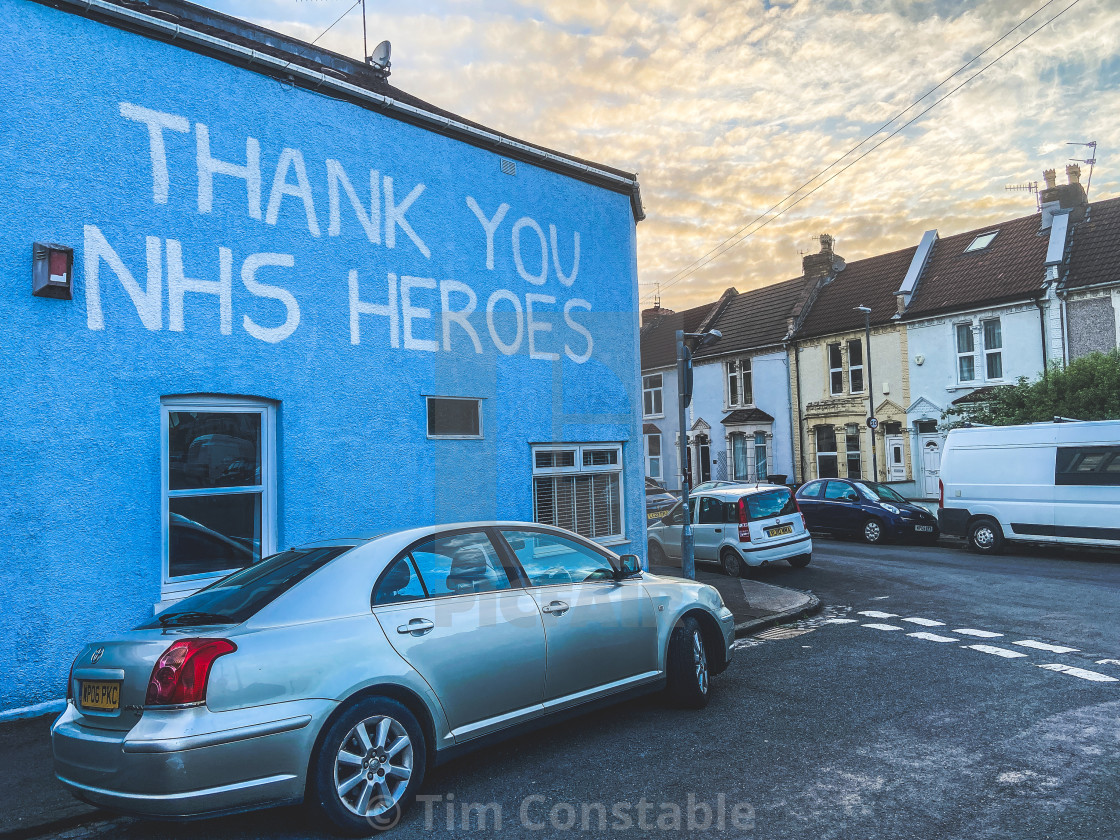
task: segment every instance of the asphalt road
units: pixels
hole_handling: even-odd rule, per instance
[[[714,681],[713,701],[702,713],[669,710],[653,697],[583,717],[456,761],[431,773],[425,787],[430,802],[414,810],[390,835],[398,839],[462,834],[516,837],[707,837],[834,840],[916,839],[1115,840],[1120,822],[1120,558],[1103,555],[1048,556],[1041,552],[987,559],[949,548],[884,546],[819,540],[809,569],[759,569],[757,579],[813,590],[827,606],[820,616],[743,641],[731,669]],[[278,809],[184,825],[120,822],[81,833],[116,838],[287,838],[320,836],[297,809]],[[485,830],[472,803],[491,806],[484,812]]]

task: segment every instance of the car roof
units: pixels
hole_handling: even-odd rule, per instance
[[[757,484],[743,485],[738,485],[727,487],[721,487],[708,490],[702,490],[698,492],[702,495],[736,497],[783,489],[789,490],[783,485],[777,485],[762,483]]]
[[[324,547],[354,547],[378,540],[403,536],[411,538],[419,538],[429,534],[466,529],[474,530],[492,527],[505,528],[531,528],[535,530],[550,531],[565,537],[573,532],[564,529],[540,523],[508,520],[486,520],[481,521],[446,523],[433,523],[428,525],[396,529],[379,532],[367,532],[342,537],[322,539],[298,544],[295,548],[302,549]]]

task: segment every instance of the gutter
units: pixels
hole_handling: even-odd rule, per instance
[[[163,36],[170,41],[185,41],[259,72],[283,74],[315,91],[332,91],[380,111],[389,112],[388,116],[417,124],[466,141],[472,144],[540,164],[547,169],[595,183],[628,195],[636,222],[645,219],[637,178],[615,174],[444,116],[432,113],[315,70],[148,14],[101,0],[54,0],[55,7],[69,7],[78,12],[95,12],[143,31]]]

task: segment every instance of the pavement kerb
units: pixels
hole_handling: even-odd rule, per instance
[[[743,638],[780,624],[814,615],[821,610],[822,604],[819,598],[811,593],[806,593],[808,600],[804,605],[793,608],[767,616],[749,620],[735,625],[735,638]]]

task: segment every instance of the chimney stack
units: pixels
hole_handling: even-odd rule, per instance
[[[672,310],[661,307],[659,301],[652,307],[641,311],[641,327],[646,327],[657,322],[662,316],[674,314]]]
[[[1045,230],[1050,228],[1055,211],[1068,210],[1072,211],[1071,221],[1076,222],[1082,219],[1088,202],[1084,187],[1080,183],[1080,166],[1076,164],[1066,165],[1067,184],[1060,185],[1056,184],[1056,174],[1054,169],[1046,169],[1043,174],[1047,186],[1039,192],[1039,198],[1041,209],[1041,229]]]
[[[822,279],[826,277],[832,272],[834,260],[833,243],[833,237],[827,234],[820,234],[819,239],[821,247],[819,253],[803,255],[803,273],[806,278]]]

